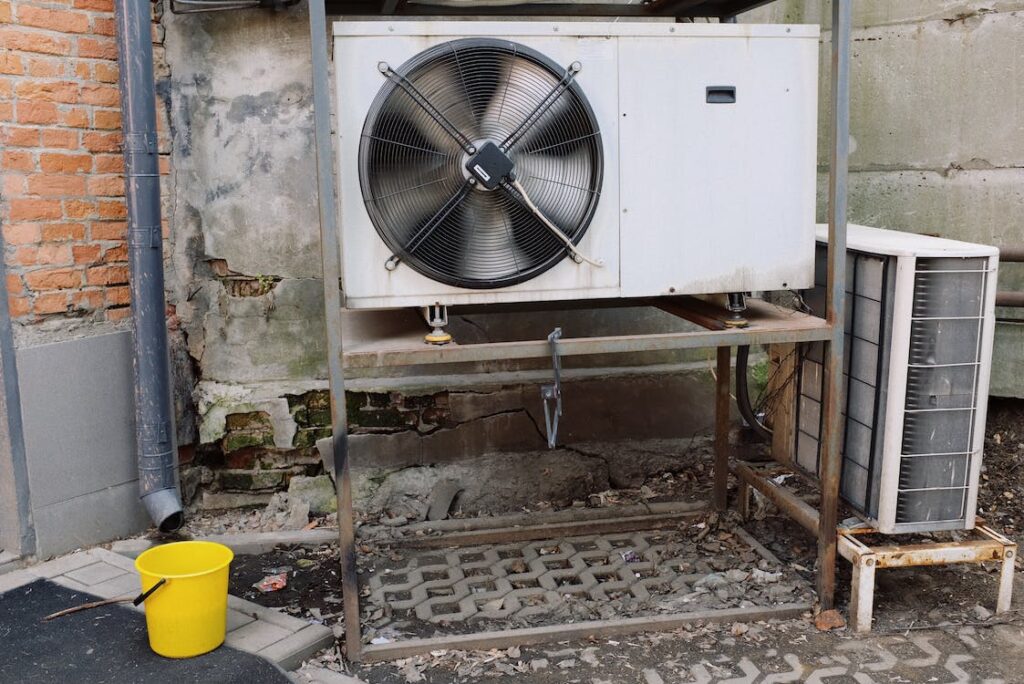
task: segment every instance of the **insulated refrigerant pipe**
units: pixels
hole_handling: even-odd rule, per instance
[[[165,307],[158,156],[152,42],[151,3],[147,0],[116,0],[115,4],[128,224],[127,237],[129,256],[137,458],[141,499],[152,521],[163,532],[175,531],[183,525],[183,512],[176,479],[176,456]]]

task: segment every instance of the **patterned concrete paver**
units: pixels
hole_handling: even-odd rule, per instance
[[[748,649],[747,654],[736,659],[717,656],[700,658],[696,663],[682,658],[675,662],[643,670],[641,682],[645,684],[679,683],[728,684],[780,684],[789,682],[873,684],[890,681],[997,684],[1008,684],[1014,680],[1001,676],[988,676],[963,644],[943,632],[908,637],[896,636],[855,639],[836,644],[814,656],[803,649],[799,652],[771,649]],[[592,679],[592,684],[603,684],[604,679]]]
[[[566,595],[603,603],[626,595],[643,602],[656,595],[662,598],[699,599],[701,584],[713,571],[702,559],[693,564],[696,554],[696,544],[669,531],[652,531],[464,548],[443,552],[428,551],[410,556],[403,567],[387,568],[369,577],[369,604],[412,615],[422,621],[439,624],[478,619],[526,618],[549,613],[561,604]],[[736,538],[730,547],[721,546],[717,559],[727,565],[750,567],[760,552]],[[810,593],[810,587],[794,574],[794,582],[777,585],[789,589],[774,596],[765,588],[761,606],[796,601],[801,591]],[[756,584],[751,572],[737,569],[724,572],[729,584]],[[758,598],[754,592],[742,592],[750,599]]]
[[[324,668],[306,665],[292,674],[292,680],[298,684],[367,684],[361,679]]]
[[[513,649],[462,653],[440,651],[392,663],[355,667],[354,674],[370,684],[393,684],[404,681],[420,681],[435,684],[460,684],[464,682],[515,681],[532,684],[779,684],[806,682],[812,684],[907,684],[928,683],[1018,684],[1024,681],[1024,625],[994,622],[985,627],[953,626],[895,634],[860,637],[847,632],[819,633],[807,621],[791,620],[770,625],[750,624],[741,629],[726,625],[572,643],[544,644]]]
[[[331,628],[307,622],[235,597],[229,597],[226,644],[238,649],[259,655],[286,669],[293,669],[315,653],[331,645],[335,641]],[[141,590],[139,579],[131,559],[104,549],[93,549],[74,553],[54,560],[0,576],[0,593],[44,578],[68,588],[103,598],[133,596]]]

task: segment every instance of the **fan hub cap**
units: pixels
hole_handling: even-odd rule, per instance
[[[494,190],[513,173],[514,163],[493,141],[486,141],[482,145],[478,145],[476,154],[470,155],[465,164],[465,168],[479,183],[478,187],[488,190]]]

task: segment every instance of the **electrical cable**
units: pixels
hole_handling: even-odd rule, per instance
[[[555,224],[551,222],[533,202],[528,195],[525,189],[517,179],[511,179],[510,184],[521,196],[527,206],[541,222],[546,227],[563,242],[576,261],[580,261],[588,263],[601,269],[604,265],[604,261],[600,259],[592,259],[580,252],[572,242]]]
[[[736,399],[738,410],[745,421],[757,435],[766,441],[772,441],[772,430],[765,426],[757,416],[752,406],[749,393],[748,374],[749,346],[741,346],[737,348],[736,363]]]

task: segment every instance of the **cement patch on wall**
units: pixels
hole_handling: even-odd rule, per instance
[[[135,453],[131,337],[127,331],[17,350],[17,356],[32,513],[37,539],[37,556],[44,557],[142,531],[149,527],[149,519],[139,501]]]

